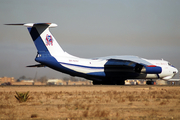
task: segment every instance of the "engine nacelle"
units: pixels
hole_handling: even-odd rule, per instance
[[[142,68],[141,73],[154,74],[158,74],[162,72],[162,68],[158,66],[152,65],[148,65],[150,66],[146,66]]]

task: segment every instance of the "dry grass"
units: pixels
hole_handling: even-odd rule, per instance
[[[171,87],[165,86],[161,87],[159,86],[155,86],[148,88],[148,86],[132,87],[134,86],[108,86],[90,87],[86,86],[82,87],[76,87],[71,86],[67,87],[54,87],[52,92],[52,89],[48,87],[40,87],[42,91],[38,91],[39,87],[28,87],[30,88],[23,87],[18,91],[23,92],[30,91],[30,97],[27,102],[23,103],[19,103],[14,97],[15,93],[20,88],[12,87],[6,87],[0,88],[0,119],[60,119],[64,120],[69,119],[69,120],[74,119],[114,119],[112,120],[121,119],[158,119],[180,119],[180,91],[179,87]]]

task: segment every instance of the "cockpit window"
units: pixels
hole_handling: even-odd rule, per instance
[[[174,67],[171,63],[168,63],[168,65]]]

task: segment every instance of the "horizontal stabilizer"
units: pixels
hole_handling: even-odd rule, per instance
[[[17,24],[3,24],[6,25],[24,25],[24,23],[19,23]]]
[[[6,25],[13,25],[17,26],[20,25],[21,26],[32,27],[36,25],[43,26],[47,26],[51,28],[52,27],[57,27],[57,24],[53,23],[18,23],[14,24],[3,24]]]
[[[30,65],[25,67],[47,67],[45,65],[41,64],[37,64],[35,65]]]

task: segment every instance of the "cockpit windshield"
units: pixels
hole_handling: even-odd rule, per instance
[[[171,63],[168,63],[168,65],[174,67]]]

